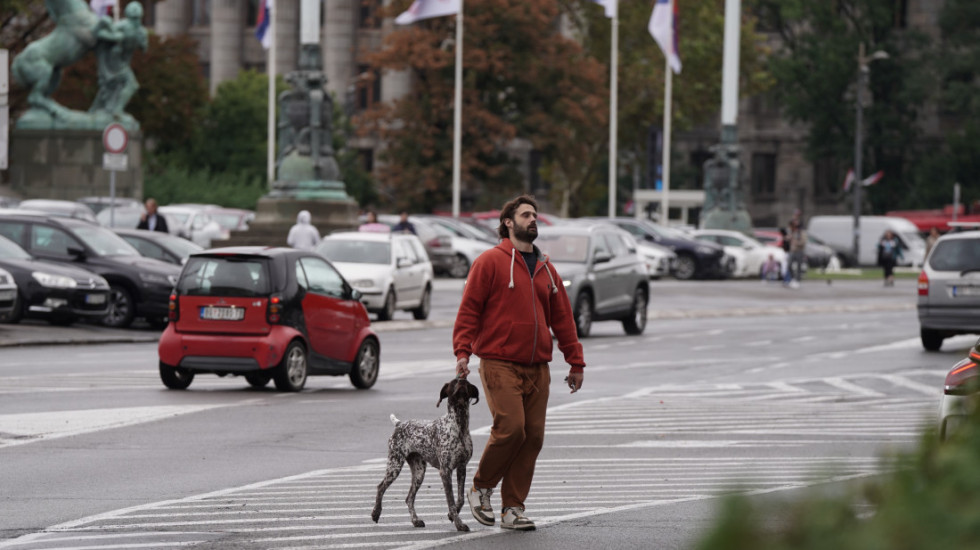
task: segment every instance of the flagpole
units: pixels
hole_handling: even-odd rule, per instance
[[[672,78],[673,72],[670,66],[670,60],[669,56],[665,56],[665,88],[664,111],[662,159],[662,179],[663,185],[661,206],[662,210],[660,222],[666,226],[669,222],[669,207],[670,173],[671,130],[672,122]]]
[[[267,31],[271,33],[267,64],[268,87],[267,132],[268,137],[267,154],[267,177],[269,188],[272,189],[276,179],[275,169],[276,155],[276,123],[275,119],[276,103],[276,59],[277,53],[276,11],[273,0],[267,0],[269,9],[269,27]]]
[[[120,0],[114,0],[113,10],[113,14],[114,22],[119,22],[120,18]]]
[[[617,147],[618,89],[618,37],[619,33],[618,10],[618,0],[608,0],[616,3],[612,21],[612,30],[610,64],[610,113],[609,128],[610,136],[608,181],[609,193],[608,216],[612,218],[616,217],[616,201]]]
[[[462,134],[461,125],[462,103],[462,70],[463,30],[463,0],[460,0],[459,10],[456,15],[456,34],[454,92],[453,174],[452,187],[453,198],[452,213],[454,218],[458,218],[460,214],[461,162],[461,146]]]

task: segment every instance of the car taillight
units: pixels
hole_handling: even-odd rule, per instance
[[[947,375],[945,380],[944,389],[945,394],[950,395],[965,395],[973,392],[978,389],[977,384],[979,371],[977,363],[969,359],[964,359],[953,368]],[[970,358],[974,358],[973,353]]]
[[[928,296],[929,292],[929,280],[925,270],[920,272],[918,279],[917,287],[919,296]]]
[[[281,321],[282,305],[282,301],[280,296],[273,296],[269,299],[267,311],[267,321],[271,324],[277,324]]]
[[[169,298],[168,314],[168,318],[170,322],[175,322],[179,320],[179,306],[178,297],[176,293],[172,293]]]

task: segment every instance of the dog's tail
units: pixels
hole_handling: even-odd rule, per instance
[[[393,414],[391,414],[390,417],[391,422],[396,426],[400,423],[400,420]]]

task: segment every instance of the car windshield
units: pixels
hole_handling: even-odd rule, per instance
[[[223,228],[230,230],[234,230],[238,228],[241,217],[239,214],[231,213],[221,213],[211,212],[211,218],[219,224]]]
[[[22,260],[29,259],[32,257],[13,242],[4,237],[0,236],[0,258],[9,259],[17,259]]]
[[[106,227],[131,228],[136,228],[144,212],[140,209],[124,208],[117,208],[113,209],[105,208],[95,216],[99,224]]]
[[[925,248],[925,242],[919,234],[914,232],[901,232],[900,236],[905,243],[911,248]]]
[[[102,227],[91,225],[79,226],[74,227],[74,234],[100,256],[122,256],[139,255],[139,252],[131,245],[123,239],[114,233]]]
[[[551,261],[562,262],[585,263],[588,255],[588,248],[589,240],[588,236],[582,235],[555,235],[539,234],[536,243],[543,252],[548,255]]]
[[[332,239],[325,239],[318,246],[316,251],[333,262],[379,264],[390,265],[391,247],[389,242]]]
[[[189,259],[182,272],[177,285],[178,293],[183,295],[202,296],[250,297],[267,296],[270,292],[269,272],[266,259],[251,257],[210,257],[194,256]]]
[[[191,241],[177,237],[164,239],[161,243],[165,248],[174,253],[177,257],[184,258],[196,252],[203,250],[201,246]]]
[[[960,239],[940,240],[929,258],[930,267],[938,271],[957,271],[980,270],[980,239]]]
[[[191,213],[178,211],[158,209],[161,214],[172,217],[179,222],[180,225],[185,225],[187,221],[191,215]]]

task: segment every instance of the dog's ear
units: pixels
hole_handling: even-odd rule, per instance
[[[467,387],[467,394],[469,398],[473,400],[471,404],[475,404],[479,402],[479,392],[477,387],[470,382],[466,381]]]
[[[450,384],[446,383],[442,388],[440,394],[440,398],[438,402],[437,401],[437,406],[438,408],[441,404],[442,400],[448,398],[448,393]]]

